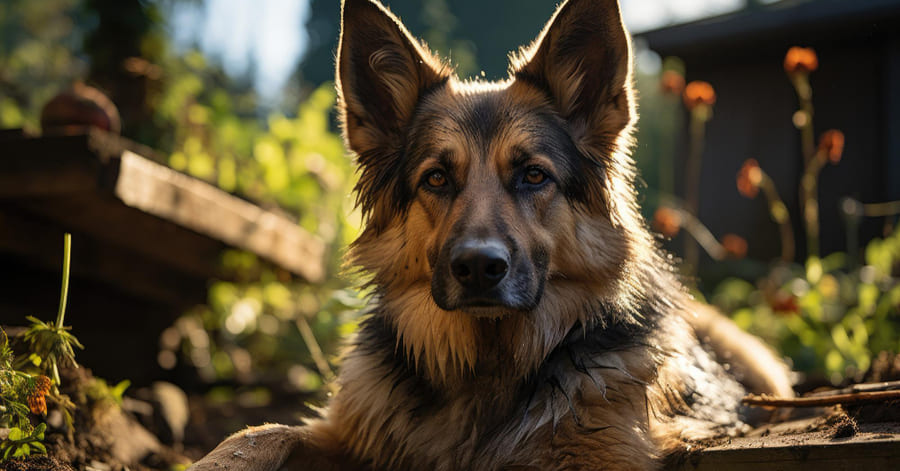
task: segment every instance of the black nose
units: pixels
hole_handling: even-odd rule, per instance
[[[495,286],[505,277],[509,267],[509,252],[501,242],[491,239],[486,240],[465,240],[452,249],[450,267],[454,278],[465,288],[474,294],[483,292]]]

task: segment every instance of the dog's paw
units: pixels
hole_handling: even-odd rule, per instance
[[[268,424],[261,426],[248,428],[229,437],[202,459],[191,466],[187,471],[222,471],[226,470],[245,471],[274,471],[278,470],[293,450],[306,439],[308,432],[304,427],[296,427],[274,424]]]

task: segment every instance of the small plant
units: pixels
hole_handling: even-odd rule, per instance
[[[42,423],[30,430],[30,433],[16,427],[12,427],[9,431],[8,437],[0,443],[0,451],[2,458],[0,461],[30,456],[34,451],[40,454],[46,454],[47,450],[43,443],[46,424]]]
[[[24,336],[30,352],[18,363],[9,344],[7,334],[0,328],[0,426],[9,428],[8,436],[0,442],[0,461],[29,456],[34,453],[46,454],[46,448],[42,443],[47,424],[40,422],[33,426],[33,416],[46,416],[48,399],[57,404],[63,412],[66,423],[72,429],[72,410],[74,406],[68,397],[59,393],[59,365],[75,365],[73,346],[84,348],[63,324],[67,295],[70,268],[71,234],[64,235],[64,251],[61,296],[56,323],[45,323],[33,317],[28,317],[32,324]],[[37,369],[36,374],[26,372]],[[49,373],[52,377],[48,377],[43,373]]]
[[[66,233],[64,237],[64,249],[62,283],[59,308],[55,323],[46,323],[32,316],[26,317],[32,324],[24,336],[25,340],[29,343],[32,354],[29,358],[37,367],[50,374],[56,386],[60,386],[59,365],[66,365],[78,368],[74,358],[74,345],[83,350],[83,346],[71,332],[71,326],[64,326],[64,319],[67,300],[70,268],[71,246],[71,234]]]
[[[50,392],[51,380],[45,375],[31,375],[13,368],[14,357],[9,345],[8,339],[4,331],[0,328],[0,426],[9,427],[9,433],[6,439],[0,441],[0,462],[7,459],[28,456],[34,452],[47,453],[42,441],[46,427],[44,423],[32,426],[32,415],[42,415],[46,413],[46,396]]]

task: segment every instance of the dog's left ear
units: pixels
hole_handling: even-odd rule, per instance
[[[518,80],[525,81],[545,90],[551,97],[561,115],[570,123],[573,136],[579,143],[601,151],[612,150],[620,133],[632,124],[636,116],[631,81],[631,53],[629,37],[623,25],[617,0],[567,0],[561,4],[534,43],[512,58],[511,76]]]
[[[336,78],[339,95],[340,119],[350,148],[358,154],[363,167],[384,162],[368,162],[389,156],[401,144],[404,128],[408,123],[421,94],[429,88],[444,81],[451,72],[419,42],[410,35],[400,21],[376,0],[343,0],[341,33],[338,53]]]

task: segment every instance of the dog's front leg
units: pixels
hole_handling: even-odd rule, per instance
[[[360,468],[349,464],[335,446],[322,443],[321,437],[316,438],[316,430],[306,426],[289,426],[274,424],[269,424],[261,426],[248,428],[229,437],[203,458],[191,466],[187,471],[276,471],[282,469],[293,471],[313,470],[320,471],[340,471]]]
[[[292,451],[308,439],[309,432],[305,427],[289,426],[274,424],[269,424],[261,426],[248,428],[229,437],[203,458],[190,467],[188,471],[235,470],[258,471],[276,471],[280,468]]]

